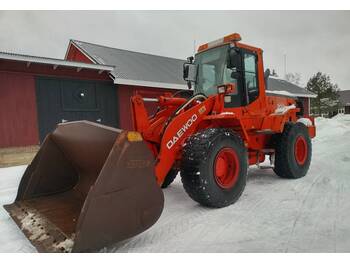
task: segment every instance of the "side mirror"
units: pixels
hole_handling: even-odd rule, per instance
[[[241,56],[239,49],[235,48],[231,48],[229,51],[228,59],[227,63],[227,67],[232,69],[233,68],[240,69],[242,65]]]
[[[240,74],[238,71],[232,71],[231,76],[231,78],[235,79],[239,79],[241,75]]]
[[[189,62],[185,62],[183,66],[183,79],[188,82],[189,88],[191,88],[191,84],[192,82],[195,83],[197,78],[197,65],[193,64]]]

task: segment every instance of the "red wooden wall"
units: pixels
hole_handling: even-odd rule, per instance
[[[32,145],[39,143],[37,118],[37,114],[35,96],[35,81],[33,76],[17,73],[0,72],[0,147],[10,147]]]
[[[77,48],[72,44],[71,45],[70,43],[69,48],[67,55],[66,60],[73,61],[88,63],[93,63],[85,54],[81,53],[79,49]]]
[[[303,103],[304,111],[304,116],[309,116],[310,100],[310,98],[306,97],[299,97],[298,100],[299,100]]]
[[[95,80],[112,81],[106,72],[99,74],[97,70],[83,69],[78,72],[76,68],[72,68],[60,66],[55,69],[53,65],[37,64],[34,63],[29,65],[25,62],[21,62],[9,60],[0,60],[0,148],[7,147],[12,147],[34,145],[39,143],[36,97],[35,86],[35,76],[42,76]]]
[[[133,130],[132,122],[131,107],[130,102],[131,96],[136,95],[134,94],[139,94],[144,97],[150,98],[154,98],[167,92],[174,92],[177,90],[146,87],[139,86],[121,85],[117,85],[118,91],[119,117],[120,129]],[[152,102],[144,102],[149,115],[154,114],[157,108],[156,103]]]

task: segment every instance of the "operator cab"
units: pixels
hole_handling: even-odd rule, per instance
[[[194,94],[203,94],[207,96],[217,95],[217,87],[228,84],[235,84],[235,91],[225,95],[225,108],[246,106],[256,100],[259,96],[257,54],[247,49],[237,47],[229,43],[202,50],[201,52],[201,47],[195,57],[189,58],[187,63],[184,64],[184,78],[187,82],[190,89],[194,85]]]

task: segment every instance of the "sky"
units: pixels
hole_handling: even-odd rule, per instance
[[[340,89],[350,89],[350,11],[0,11],[0,51],[50,57],[63,59],[70,39],[74,39],[129,50],[183,59],[193,54],[195,47],[232,33],[237,32],[241,34],[243,43],[262,48],[264,52],[264,60],[265,68],[275,69],[279,76],[283,77],[285,72],[284,57],[286,57],[286,73],[299,73],[301,77],[301,85],[305,85],[310,77],[319,71],[329,75],[332,82],[338,84]]]

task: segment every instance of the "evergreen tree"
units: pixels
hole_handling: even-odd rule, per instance
[[[315,75],[310,78],[307,84],[307,90],[311,91],[317,95],[317,97],[311,100],[311,108],[313,108],[317,111],[314,113],[320,114],[324,112],[329,112],[330,107],[334,107],[338,104],[338,100],[339,94],[338,96],[339,89],[337,84],[332,83],[329,76],[318,71]]]

